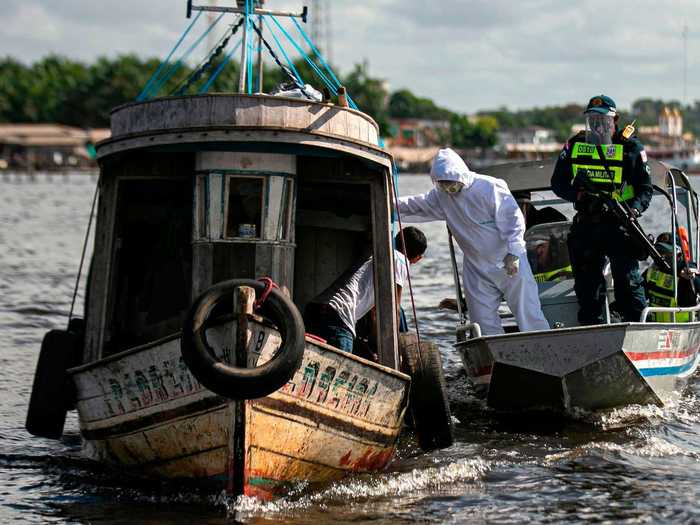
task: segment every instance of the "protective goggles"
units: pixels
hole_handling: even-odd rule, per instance
[[[460,192],[464,186],[463,182],[455,181],[440,180],[436,182],[438,188],[443,191],[450,194],[455,194]]]

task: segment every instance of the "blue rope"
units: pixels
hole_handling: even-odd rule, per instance
[[[260,70],[258,73],[257,92],[262,94],[263,90],[263,79]],[[258,45],[257,49],[258,53],[258,56],[262,55],[262,36],[260,36],[258,41]],[[258,15],[258,27],[261,28],[262,26],[262,15]]]
[[[310,48],[334,81],[336,88],[341,86],[341,83],[326,60],[323,57],[314,43],[295,18],[291,18],[293,22],[300,34],[308,44]],[[350,105],[353,109],[359,109],[352,99],[348,93],[347,98]],[[336,90],[332,90],[334,95],[338,95]]]
[[[218,23],[224,15],[226,13],[221,13],[207,29],[188,49],[170,68],[160,80],[154,88],[150,90],[147,96],[150,98],[156,95],[165,83],[179,70],[183,63],[189,56],[193,50],[197,47]]]
[[[246,41],[245,43],[247,50],[246,54],[247,62],[245,66],[247,69],[247,88],[248,94],[252,94],[253,77],[253,62],[252,58],[253,51],[252,40],[252,24],[250,12],[252,8],[253,0],[246,0]]]
[[[174,53],[202,14],[201,10],[183,33],[164,61],[159,66],[155,72],[150,78],[139,95],[137,97],[136,101],[142,101],[150,87],[162,70],[168,63]]]
[[[263,17],[263,22],[272,36],[283,55],[288,65],[301,86],[304,86],[304,82],[284,49],[276,35],[267,21],[267,16]]]
[[[326,86],[337,96],[337,90],[335,86],[331,81],[320,69],[302,48],[297,43],[292,37],[281,25],[274,15],[270,15],[270,16],[277,26],[296,49],[302,57],[309,65]],[[358,109],[355,103],[348,97],[348,102],[353,109]]]
[[[335,82],[336,87],[340,87],[341,83],[314,43],[295,18],[291,18],[297,29],[326,70]],[[353,109],[359,109],[349,94],[346,93],[347,98],[350,105]],[[337,91],[333,93],[337,96]]]
[[[242,38],[238,42],[226,55],[222,62],[212,74],[205,84],[198,90],[198,94],[206,93],[210,87],[230,60],[233,54],[238,50],[244,40]]]
[[[283,27],[279,22],[274,15],[269,15],[270,17],[287,39],[295,48],[304,59],[311,67],[315,71],[319,77],[330,90],[336,91],[333,85],[318,67],[308,56],[305,52],[296,42],[291,36]]]

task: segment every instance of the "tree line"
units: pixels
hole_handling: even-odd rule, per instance
[[[121,104],[134,101],[160,64],[157,58],[143,58],[129,54],[110,59],[103,57],[87,63],[52,54],[27,66],[10,57],[0,59],[0,123],[51,122],[86,128],[109,126],[109,115],[112,108]],[[512,111],[504,107],[493,110],[485,110],[471,116],[440,107],[430,99],[418,96],[405,88],[388,93],[383,80],[370,76],[367,63],[361,63],[339,78],[358,106],[376,120],[384,137],[395,133],[389,120],[393,118],[415,118],[449,121],[449,129],[440,140],[456,147],[489,147],[495,144],[498,130],[517,127],[540,126],[553,129],[557,139],[563,141],[571,134],[571,125],[582,122],[583,105],[576,104]],[[636,119],[637,126],[657,124],[659,111],[665,106],[678,108],[683,112],[685,129],[700,135],[700,102],[685,106],[676,101],[668,102],[647,98],[634,101],[630,112],[621,114],[623,123]],[[197,79],[191,78],[197,69],[187,64],[174,64],[167,80],[160,85],[156,84],[158,96],[179,93],[197,93],[209,76],[220,64],[220,58],[212,61],[207,70]],[[207,91],[212,92],[238,91],[239,65],[233,61],[225,66]],[[279,67],[264,65],[263,92],[269,92],[290,78]],[[307,62],[299,61],[294,64],[302,78],[320,90],[320,82],[312,82],[316,77]]]

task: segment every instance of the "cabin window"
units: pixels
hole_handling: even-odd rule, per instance
[[[292,225],[292,215],[294,208],[294,188],[292,179],[287,179],[285,186],[286,193],[285,200],[286,205],[281,210],[283,217],[281,223],[282,223],[280,239],[285,240],[292,241],[293,237],[293,232],[291,231]]]
[[[241,238],[258,239],[262,237],[265,180],[261,177],[229,176],[227,180],[227,192],[228,198],[226,203],[225,238]]]

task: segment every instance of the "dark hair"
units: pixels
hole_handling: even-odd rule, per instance
[[[405,255],[410,259],[424,254],[427,248],[427,239],[422,231],[415,227],[410,226],[403,228],[403,238],[405,241],[405,250],[402,241],[402,236],[401,232],[396,234],[395,239],[396,249]]]

